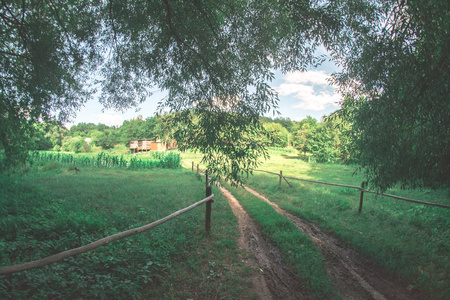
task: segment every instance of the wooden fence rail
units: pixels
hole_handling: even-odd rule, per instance
[[[361,191],[359,212],[361,212],[362,207],[363,195],[364,192],[370,193],[393,198],[404,201],[421,204],[430,206],[434,206],[444,208],[450,209],[450,206],[448,205],[437,203],[428,202],[417,200],[407,198],[390,194],[382,193],[376,191],[372,191],[364,189],[364,182],[361,187],[341,184],[331,183],[320,181],[311,180],[296,178],[295,177],[283,176],[280,170],[280,174],[263,170],[252,170],[262,172],[273,174],[279,176],[284,178],[287,179],[302,181],[321,184],[333,186],[337,186],[356,189]]]
[[[16,272],[28,270],[34,268],[40,267],[57,262],[69,257],[86,252],[120,239],[141,233],[158,226],[190,210],[204,203],[209,203],[209,218],[211,215],[211,203],[215,194],[211,194],[209,189],[209,196],[187,207],[177,211],[161,219],[143,226],[118,233],[101,239],[84,246],[65,251],[42,259],[20,264],[9,266],[0,266],[0,274],[2,275],[11,274]],[[206,230],[209,231],[211,222],[206,215],[206,222]],[[205,192],[208,193],[208,188]]]
[[[286,179],[290,179],[304,181],[313,183],[317,183],[327,185],[337,186],[351,188],[359,189],[360,190],[361,188],[357,186],[348,185],[331,183],[320,181],[311,180],[303,179],[296,178],[287,176],[282,176]],[[279,176],[281,174],[268,171],[255,169],[254,171],[263,172],[273,174]]]
[[[422,204],[426,205],[433,206],[450,209],[450,206],[448,205],[437,203],[428,202],[417,200],[407,198],[399,196],[388,194],[377,192],[376,191],[364,190],[364,192],[375,194],[379,195],[393,198],[398,199],[404,201]]]
[[[448,205],[437,203],[428,202],[417,200],[407,198],[390,194],[382,193],[375,191],[368,190],[364,189],[364,183],[363,181],[361,187],[357,186],[325,182],[298,178],[288,176],[284,176],[281,171],[277,173],[264,170],[254,169],[252,171],[262,172],[271,174],[279,176],[279,187],[281,187],[282,177],[291,188],[293,186],[286,180],[288,179],[301,181],[320,184],[334,186],[356,189],[361,192],[358,213],[361,213],[363,201],[363,197],[364,193],[370,193],[382,196],[389,197],[404,201],[443,208],[450,209],[450,206]],[[197,172],[202,171],[197,163]],[[249,170],[247,168],[247,179]],[[192,166],[195,164],[192,162]]]

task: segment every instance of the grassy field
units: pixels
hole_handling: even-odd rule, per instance
[[[212,192],[216,195],[213,207],[212,230],[210,234],[205,233],[204,224],[205,206],[201,206],[148,232],[115,242],[91,251],[42,268],[16,273],[8,277],[0,275],[0,299],[46,299],[85,298],[103,299],[122,298],[178,299],[217,299],[254,298],[249,277],[257,271],[248,268],[242,261],[243,255],[236,246],[237,228],[236,220],[227,202],[214,187]],[[183,169],[174,170],[156,169],[139,171],[84,167],[77,173],[66,166],[55,164],[50,168],[34,166],[23,174],[0,174],[0,264],[4,266],[33,260],[86,244],[105,236],[149,223],[187,206],[205,197],[204,184],[196,179],[193,174]]]
[[[242,261],[243,253],[237,249],[236,241],[238,233],[236,219],[226,201],[214,186],[215,197],[211,235],[204,232],[204,205],[146,233],[115,242],[87,253],[38,269],[17,273],[10,277],[0,276],[0,298],[88,298],[215,299],[254,298],[250,277],[257,271],[246,267]],[[124,168],[80,167],[81,172],[75,172],[71,164],[41,161],[14,173],[0,175],[0,265],[9,265],[33,260],[89,243],[105,236],[152,222],[204,198],[204,184],[196,179],[192,172],[182,169],[161,169],[131,170]],[[358,215],[359,191],[347,188],[328,186],[290,180],[291,188],[284,182],[279,190],[277,176],[255,171],[246,183],[292,214],[314,222],[326,230],[338,236],[350,246],[392,272],[397,274],[435,299],[449,299],[450,210],[415,204],[365,193],[362,213]],[[279,215],[269,206],[242,189],[230,188],[244,207],[263,229],[266,236],[279,247],[284,258],[309,285],[312,295],[322,298],[334,298],[320,255],[308,239],[294,228],[287,219]],[[350,166],[307,163],[291,151],[270,149],[271,158],[259,168],[277,173],[281,170],[287,176],[360,186],[362,177],[353,175],[354,168]],[[389,193],[425,201],[450,204],[449,192],[424,190],[408,191],[393,189]],[[190,167],[192,161],[199,162],[202,155],[182,152],[185,167]],[[141,160],[151,159],[151,153],[138,155]],[[107,152],[109,156],[122,155],[119,150]],[[92,162],[98,153],[88,156]]]
[[[255,172],[249,178],[247,184],[289,212],[313,222],[338,236],[350,246],[362,254],[370,258],[388,270],[402,277],[414,287],[418,287],[435,299],[449,299],[449,279],[450,263],[448,255],[450,251],[450,210],[442,208],[420,205],[365,193],[362,213],[358,214],[360,192],[354,189],[288,180],[294,187],[289,187],[283,180],[281,190],[278,186],[280,177],[265,173]],[[271,158],[262,165],[260,169],[278,173],[282,170],[285,176],[351,185],[361,186],[362,177],[354,174],[355,167],[335,164],[323,164],[309,163],[294,155],[280,155],[280,151],[270,150]],[[388,191],[388,193],[424,201],[450,204],[449,190],[402,190],[398,188]],[[200,162],[201,156],[188,153],[183,155],[184,160]],[[251,205],[244,192],[240,190],[239,197],[243,199],[243,205]],[[258,201],[255,197],[252,202]]]
[[[412,284],[424,290],[434,298],[449,299],[449,277],[450,263],[448,255],[450,251],[450,210],[410,203],[386,197],[365,193],[362,213],[358,214],[360,192],[353,189],[288,180],[294,187],[290,188],[284,181],[280,190],[278,186],[278,177],[270,174],[254,172],[254,176],[250,176],[248,185],[256,189],[293,214],[314,222],[323,228],[334,233],[361,253],[372,258],[380,265],[400,275]],[[283,175],[293,177],[360,186],[362,181],[360,176],[352,176],[355,167],[330,164],[311,164],[292,156],[274,156],[262,165],[261,169],[276,172],[283,171]],[[392,189],[389,193],[414,199],[450,205],[449,191],[411,190]]]

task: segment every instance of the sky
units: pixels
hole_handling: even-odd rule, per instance
[[[340,95],[336,93],[334,88],[328,84],[327,79],[331,73],[339,70],[337,66],[331,62],[325,62],[315,69],[302,72],[299,71],[283,74],[279,71],[275,71],[275,78],[270,84],[273,89],[278,92],[279,98],[279,109],[280,115],[266,115],[273,118],[277,117],[288,118],[295,121],[299,121],[309,116],[315,117],[319,121],[323,115],[327,115],[339,108],[338,103],[341,99]],[[65,125],[69,128],[71,126],[82,122],[95,124],[102,123],[109,126],[120,126],[125,121],[140,116],[147,118],[155,115],[158,102],[166,95],[160,91],[156,91],[154,94],[137,108],[132,108],[124,112],[109,110],[104,110],[103,107],[95,98],[87,102],[71,121]]]

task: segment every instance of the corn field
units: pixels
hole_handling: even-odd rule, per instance
[[[138,169],[165,168],[179,168],[181,159],[179,154],[171,152],[166,153],[162,152],[153,152],[150,159],[141,159],[135,156],[128,158],[123,155],[120,156],[110,155],[104,152],[100,152],[95,156],[91,157],[87,156],[76,156],[67,153],[43,152],[33,151],[35,152],[31,152],[28,159],[30,163],[53,162],[77,166],[101,167],[108,168],[124,168],[137,170]]]

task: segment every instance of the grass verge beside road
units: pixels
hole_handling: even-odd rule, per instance
[[[0,275],[0,299],[85,298],[108,299],[114,298],[207,299],[255,297],[249,277],[255,272],[243,264],[242,255],[236,244],[238,233],[236,219],[226,201],[214,187],[215,199],[212,212],[212,232],[206,235],[204,227],[205,207],[201,206],[147,232],[109,244],[91,251],[42,268],[16,273],[8,277]],[[50,168],[34,167],[25,174],[0,174],[0,265],[9,265],[34,260],[89,243],[105,236],[149,223],[205,198],[204,184],[200,182],[188,171],[163,169],[130,171],[122,169],[83,168],[77,173],[62,165]]]
[[[414,287],[418,287],[436,299],[448,299],[450,261],[448,255],[450,248],[450,209],[420,205],[366,193],[365,192],[362,213],[358,214],[360,192],[353,189],[287,180],[293,185],[292,189],[283,180],[281,189],[277,188],[279,177],[269,174],[254,172],[254,176],[249,176],[248,185],[266,196],[285,210],[315,223],[325,229],[334,233],[356,250],[387,269],[400,275]],[[363,179],[359,176],[352,176],[354,167],[335,164],[311,164],[292,156],[273,156],[259,168],[273,172],[283,171],[284,176],[360,186]],[[413,190],[393,189],[387,193],[420,200],[450,205],[449,191]]]

